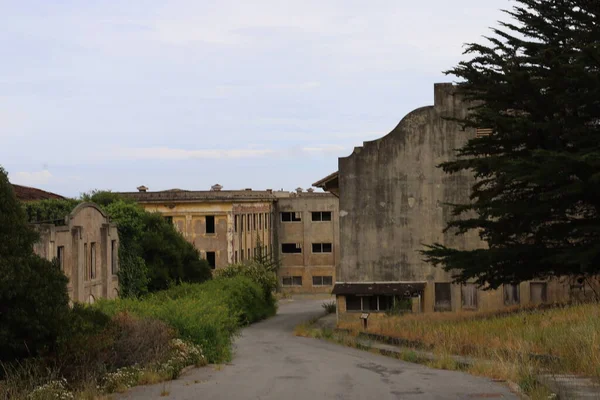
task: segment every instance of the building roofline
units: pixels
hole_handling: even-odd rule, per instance
[[[322,188],[329,182],[334,180],[338,178],[339,171],[335,171],[318,181],[312,184],[312,186]]]

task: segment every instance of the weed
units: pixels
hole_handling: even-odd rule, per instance
[[[325,302],[322,304],[322,308],[326,311],[327,314],[331,314],[336,312],[337,308],[335,300],[330,302]]]

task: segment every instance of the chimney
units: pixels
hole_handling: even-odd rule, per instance
[[[148,188],[147,187],[142,185],[142,186],[137,187],[137,190],[140,192],[147,192],[148,190]]]
[[[266,189],[266,193],[267,192],[271,194],[273,193],[273,189]]]
[[[219,184],[214,184],[216,185],[211,186],[211,191],[221,191],[223,187],[223,186]]]
[[[296,189],[296,193],[302,193],[303,189],[299,187],[297,188]]]

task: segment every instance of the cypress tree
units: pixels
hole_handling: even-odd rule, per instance
[[[482,249],[458,250],[439,244],[429,245],[423,253],[428,261],[452,271],[457,282],[473,280],[485,287],[495,288],[502,284],[558,276],[591,276],[600,273],[600,0],[518,0],[512,10],[504,11],[511,19],[493,30],[487,45],[468,43],[465,54],[471,57],[445,73],[459,77],[458,92],[473,104],[468,118],[459,121],[463,126],[492,129],[491,135],[473,139],[457,151],[457,159],[440,165],[447,173],[471,170],[479,180],[472,190],[470,203],[454,205],[455,220],[446,227],[460,234],[476,229],[488,246]]]

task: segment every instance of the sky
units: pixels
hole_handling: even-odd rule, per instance
[[[0,165],[8,171],[10,181],[73,197],[90,190],[134,191],[143,184],[152,191],[170,189],[207,190],[217,182],[226,189],[304,189],[337,169],[338,158],[350,155],[354,147],[388,134],[410,110],[433,103],[433,83],[454,81],[443,73],[461,60],[465,42],[480,42],[505,15],[499,10],[513,7],[509,0],[318,0],[207,1],[203,0],[0,0]]]

